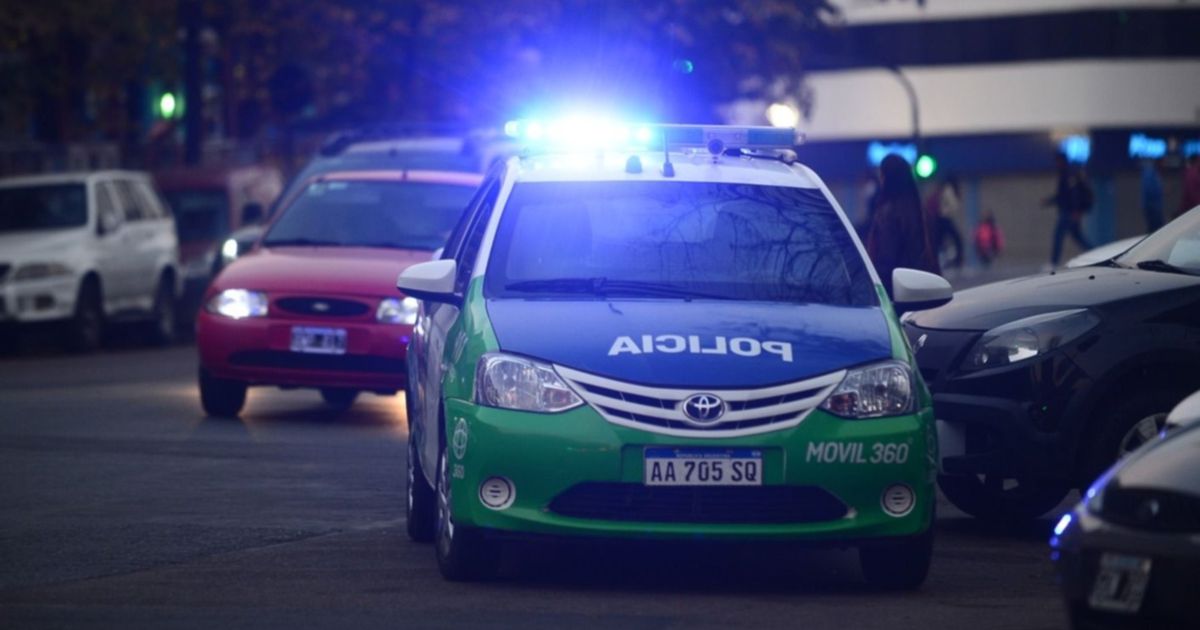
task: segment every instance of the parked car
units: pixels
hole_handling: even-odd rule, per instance
[[[175,219],[184,279],[184,292],[180,310],[182,323],[190,324],[207,285],[219,268],[217,250],[222,238],[245,225],[256,225],[264,219],[264,210],[282,193],[283,177],[278,168],[265,164],[235,167],[174,169],[155,173],[156,184],[170,206]]]
[[[411,264],[428,261],[443,242],[482,178],[479,174],[378,168],[342,171],[308,177],[281,205],[281,209],[252,252],[225,268],[210,285],[197,318],[197,345],[200,358],[199,389],[204,410],[211,416],[236,416],[244,404],[247,387],[262,385],[316,388],[331,406],[349,407],[362,389],[389,396],[405,386],[405,350],[416,316],[417,300],[396,293],[395,276]]]
[[[515,147],[510,140],[485,132],[451,133],[449,129],[441,130],[441,135],[433,135],[437,129],[424,125],[375,125],[335,134],[327,141],[305,167],[267,209],[267,219],[274,215],[281,201],[314,176],[330,172],[371,169],[479,173],[514,152]],[[263,224],[248,224],[228,234],[212,252],[216,271],[250,250],[263,233]]]
[[[969,514],[986,518],[1020,519],[1037,517],[1056,506],[1072,488],[1084,488],[1115,460],[1157,434],[1169,410],[1190,392],[1200,387],[1200,207],[1189,212],[1150,235],[1123,254],[1099,264],[1009,280],[959,292],[948,306],[908,316],[904,326],[933,395],[941,445],[941,488],[950,501]]]
[[[107,322],[145,322],[151,342],[167,343],[174,338],[175,305],[179,292],[178,248],[174,222],[147,173],[127,171],[104,171],[7,178],[0,180],[0,321],[10,326],[49,324],[65,326],[65,339],[74,350],[89,351],[100,345]]]
[[[1065,266],[1069,268],[1087,266],[1105,262],[1123,253],[1145,238],[1145,234],[1118,240],[1092,249],[1082,253],[1068,260]]]
[[[1171,431],[1160,440],[1153,440],[1115,465],[1089,488],[1082,501],[1058,521],[1050,544],[1072,628],[1120,628],[1191,629],[1200,627],[1200,609],[1195,604],[1196,588],[1200,583],[1200,456],[1200,392],[1180,403],[1170,414]]]
[[[494,170],[450,238],[441,259],[407,268],[397,281],[400,290],[423,301],[408,356],[408,533],[414,540],[432,542],[440,571],[449,581],[489,577],[507,539],[522,538],[800,541],[812,545],[856,546],[865,580],[882,588],[917,588],[926,578],[932,552],[935,442],[932,409],[889,299],[844,214],[816,174],[788,159],[795,137],[791,129],[665,126],[636,132],[659,146],[595,147],[532,150]],[[893,274],[897,308],[918,308],[950,300],[950,284],[933,274],[901,268]],[[563,137],[591,136],[597,128],[564,128]]]

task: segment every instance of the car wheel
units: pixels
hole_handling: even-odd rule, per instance
[[[345,410],[352,406],[359,394],[359,390],[344,388],[322,388],[320,391],[322,397],[326,404],[340,410]]]
[[[1183,396],[1166,390],[1153,390],[1137,394],[1112,407],[1110,412],[1101,420],[1097,439],[1091,443],[1086,468],[1083,472],[1084,482],[1089,483],[1115,462],[1136,450],[1145,443],[1156,439],[1165,424],[1166,418],[1173,407]]]
[[[926,579],[930,567],[933,549],[933,530],[932,525],[927,531],[915,537],[896,542],[862,547],[859,551],[861,570],[865,580],[872,587],[890,590],[909,590],[918,588]]]
[[[406,508],[407,532],[410,539],[416,542],[426,543],[434,541],[437,505],[435,493],[428,483],[420,467],[418,450],[410,429],[408,441],[408,453],[406,494],[407,504]]]
[[[456,526],[453,515],[452,491],[448,471],[447,454],[444,447],[439,458],[436,498],[435,552],[440,572],[445,579],[451,581],[472,581],[485,579],[494,575],[498,562],[497,549],[486,545],[477,532],[465,527]]]
[[[102,305],[102,297],[99,287],[93,279],[87,279],[81,287],[76,302],[74,313],[70,322],[69,339],[70,349],[76,352],[91,352],[97,350],[102,343],[104,330],[104,315]]]
[[[238,381],[213,377],[207,370],[201,368],[199,374],[199,384],[202,406],[205,412],[210,416],[231,418],[236,417],[244,405],[246,397],[247,387],[245,383]]]
[[[938,480],[939,487],[948,500],[962,511],[974,517],[990,521],[1007,522],[1020,522],[1036,519],[1057,506],[1070,491],[1067,483],[1056,481],[1023,480],[1004,478],[994,475],[941,475]]]
[[[168,345],[174,342],[176,336],[177,314],[175,295],[169,278],[165,276],[160,281],[156,292],[152,314],[152,320],[150,324],[150,340],[153,345]]]

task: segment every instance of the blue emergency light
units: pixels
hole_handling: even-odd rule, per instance
[[[792,149],[800,142],[795,129],[758,126],[689,125],[633,123],[579,117],[551,120],[525,119],[508,121],[504,127],[505,134],[522,142],[530,152],[627,151],[640,151],[687,148],[766,150]]]

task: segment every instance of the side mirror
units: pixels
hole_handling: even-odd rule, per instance
[[[1200,391],[1194,393],[1175,406],[1168,416],[1165,423],[1163,430],[1164,435],[1185,426],[1191,425],[1200,422]]]
[[[262,205],[256,202],[249,202],[243,206],[241,214],[241,220],[243,225],[247,225],[260,223],[264,217],[264,210]]]
[[[98,235],[102,236],[113,233],[120,227],[121,221],[115,214],[109,213],[100,213],[97,225],[97,231]]]
[[[421,300],[456,305],[461,305],[462,299],[454,292],[457,269],[456,261],[452,259],[429,261],[414,265],[404,270],[399,276],[396,284],[397,288],[406,294]]]
[[[893,303],[898,313],[930,309],[949,303],[953,296],[953,290],[950,284],[939,275],[907,268],[898,268],[893,271],[892,281],[893,291]]]

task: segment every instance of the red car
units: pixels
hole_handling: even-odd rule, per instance
[[[253,250],[223,270],[207,289],[195,328],[200,360],[199,386],[203,408],[211,416],[236,416],[244,405],[248,385],[318,388],[329,405],[347,408],[363,390],[391,396],[406,384],[406,348],[417,313],[417,300],[401,295],[395,287],[397,275],[408,266],[429,260],[443,244],[483,177],[473,173],[407,170],[331,172],[311,178],[280,205],[280,210]]]

